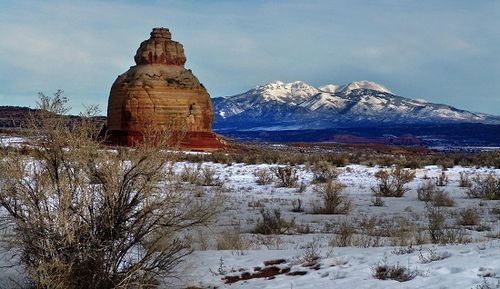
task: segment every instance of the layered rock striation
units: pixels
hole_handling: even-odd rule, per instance
[[[186,60],[182,44],[172,40],[170,31],[166,28],[154,28],[149,39],[142,42],[139,47],[134,58],[136,65],[131,67],[128,71],[118,77],[112,86],[108,103],[108,129],[109,139],[112,143],[122,145],[132,145],[141,140],[145,129],[153,128],[172,129],[180,139],[181,146],[190,149],[216,149],[222,147],[222,143],[211,130],[214,115],[211,99],[205,88],[193,74],[191,70],[184,68]]]

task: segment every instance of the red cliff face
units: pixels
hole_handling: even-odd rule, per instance
[[[222,143],[211,130],[213,119],[213,109],[210,97],[206,90],[192,72],[184,67],[186,60],[182,44],[171,40],[170,31],[166,28],[154,28],[149,39],[142,42],[134,58],[137,65],[131,67],[128,71],[118,77],[112,86],[108,102],[108,131],[110,142],[121,145],[131,145],[140,140],[146,126],[150,128],[169,128],[183,136],[180,142],[181,146],[188,149],[211,150],[223,147]]]

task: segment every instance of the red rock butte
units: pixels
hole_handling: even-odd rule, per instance
[[[224,144],[211,129],[213,120],[213,107],[210,97],[205,88],[193,74],[191,70],[184,68],[186,60],[182,44],[172,40],[170,31],[166,28],[153,28],[150,38],[141,43],[134,58],[136,65],[131,67],[128,71],[120,75],[112,85],[108,102],[107,119],[109,142],[114,144],[131,146],[143,140],[143,135],[146,127],[164,129],[172,129],[176,136],[183,136],[178,140],[182,148],[197,150],[212,150],[222,148]]]

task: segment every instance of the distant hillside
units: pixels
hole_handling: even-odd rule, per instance
[[[494,125],[471,123],[466,124],[460,124],[408,125],[373,127],[345,128],[322,129],[318,130],[309,129],[303,130],[288,130],[272,131],[268,130],[240,131],[224,131],[224,135],[240,140],[251,141],[284,142],[321,142],[344,143],[364,143],[406,145],[447,146],[477,146],[500,147],[500,125]]]
[[[0,106],[0,128],[17,128],[26,126],[26,120],[28,116],[32,113],[36,112],[36,109],[32,109],[28,107],[10,106]],[[106,123],[106,117],[100,116],[95,118],[95,120],[102,123]],[[79,116],[70,116],[70,118],[75,118]]]
[[[24,125],[27,116],[31,113],[35,112],[35,110],[28,107],[8,106],[0,106],[0,127],[5,128],[20,127]]]

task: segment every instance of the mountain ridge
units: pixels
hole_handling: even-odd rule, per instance
[[[332,84],[316,87],[301,81],[287,83],[280,81],[275,81],[259,86],[237,95],[213,98],[215,116],[214,125],[214,130],[278,130],[301,129],[318,129],[374,125],[442,123],[483,123],[500,124],[500,116],[479,113],[463,110],[444,104],[438,104],[396,95],[385,87],[377,83],[364,80],[354,82],[344,85],[336,85]]]

